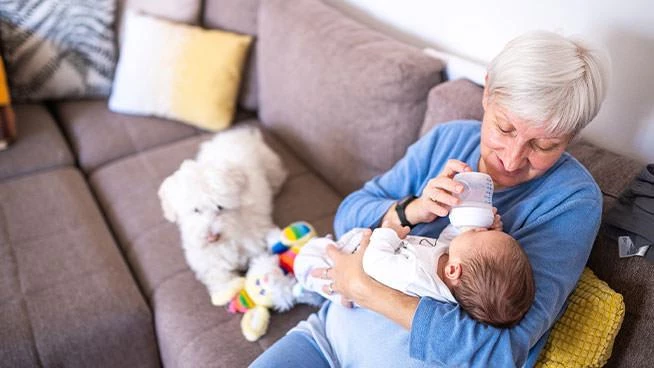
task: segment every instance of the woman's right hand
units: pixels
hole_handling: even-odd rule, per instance
[[[452,206],[459,204],[459,199],[451,193],[460,193],[464,190],[463,185],[453,180],[453,178],[457,173],[472,171],[472,168],[462,161],[449,159],[444,168],[439,175],[429,181],[423,191],[419,198],[409,203],[405,211],[408,221],[413,224],[433,222],[437,217],[444,217],[448,215]]]

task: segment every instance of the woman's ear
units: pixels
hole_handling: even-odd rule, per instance
[[[445,266],[444,271],[444,276],[453,284],[451,285],[455,285],[458,283],[461,276],[462,269],[460,263],[456,262],[449,261]]]

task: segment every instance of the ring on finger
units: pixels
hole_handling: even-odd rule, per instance
[[[330,267],[323,269],[322,278],[324,279],[328,279],[329,277],[328,278],[328,273],[331,268]]]
[[[334,294],[333,284],[335,283],[331,282],[330,282],[327,287],[328,288],[327,292],[329,296],[330,295]]]

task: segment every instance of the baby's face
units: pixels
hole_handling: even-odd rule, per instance
[[[458,258],[462,260],[467,259],[473,256],[475,250],[479,251],[481,246],[486,251],[497,252],[511,244],[506,240],[510,240],[510,236],[506,233],[494,230],[489,230],[481,228],[467,231],[455,237],[452,241],[449,248],[449,255],[450,259],[454,258]]]

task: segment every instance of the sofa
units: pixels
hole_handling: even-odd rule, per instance
[[[211,304],[206,290],[186,265],[176,226],[163,218],[157,195],[158,185],[186,159],[195,156],[199,145],[213,134],[166,118],[128,116],[109,111],[106,98],[65,100],[14,104],[19,134],[17,142],[0,154],[0,365],[10,367],[244,367],[315,308],[300,304],[289,312],[273,314],[268,333],[256,343],[247,342],[240,333],[239,317]],[[196,0],[153,2],[119,1],[117,20],[126,8],[134,7],[167,19],[256,36],[245,70],[233,125],[252,125],[261,129],[268,144],[280,155],[290,175],[274,201],[274,222],[282,227],[300,219],[311,223],[320,235],[331,233],[334,215],[342,198],[372,177],[390,168],[414,141],[435,125],[454,119],[481,117],[481,88],[467,80],[442,81],[443,64],[411,46],[398,42],[354,21],[318,0]],[[601,230],[589,261],[589,267],[625,298],[626,314],[609,366],[622,367],[647,366],[651,349],[648,341],[654,326],[653,267],[641,258],[618,259],[615,242]],[[580,140],[569,149],[587,167],[602,188],[606,212],[643,165]]]

